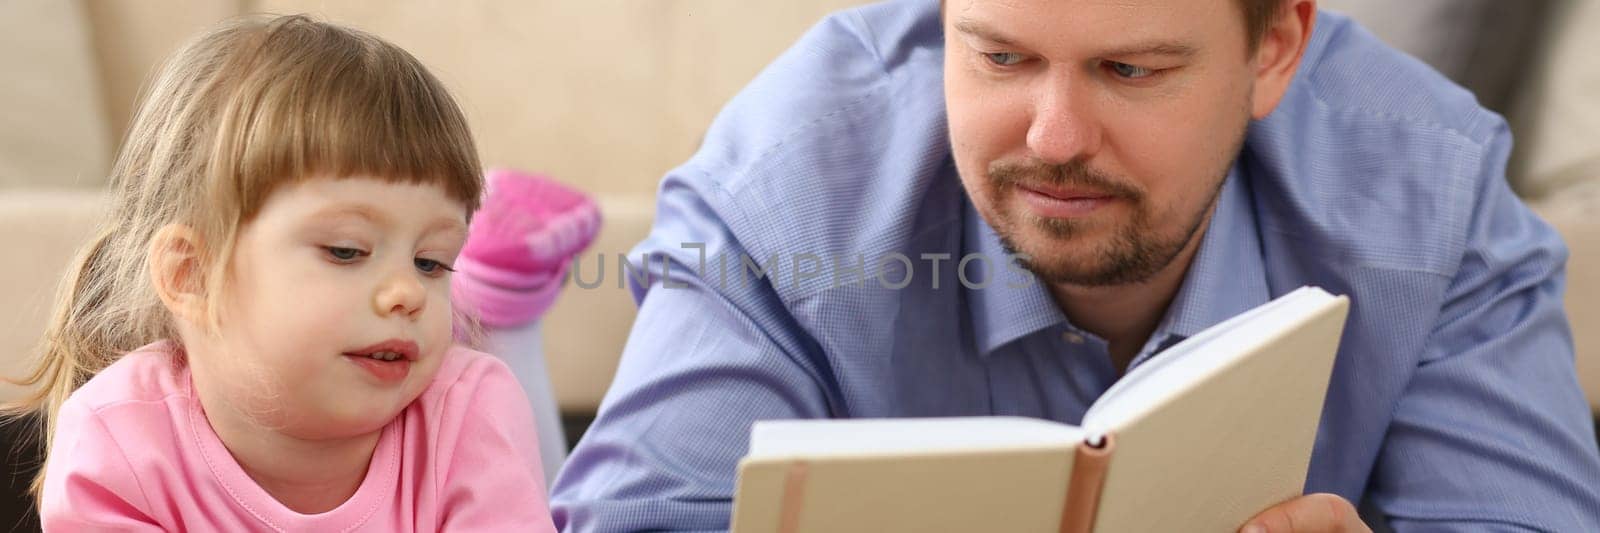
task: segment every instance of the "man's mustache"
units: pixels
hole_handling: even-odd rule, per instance
[[[1083,190],[1110,196],[1138,200],[1142,198],[1144,192],[1127,182],[1091,168],[1083,161],[1076,160],[1063,164],[1050,164],[1034,161],[1022,163],[995,162],[990,165],[988,175],[999,187],[1013,187],[1030,185]]]

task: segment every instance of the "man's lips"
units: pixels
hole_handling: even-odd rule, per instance
[[[1060,188],[1032,185],[1017,185],[1017,192],[1033,213],[1041,218],[1056,219],[1069,219],[1087,216],[1116,201],[1118,197],[1101,192],[1067,188]]]
[[[1074,188],[1062,188],[1031,184],[1017,186],[1025,191],[1063,201],[1086,200],[1108,200],[1115,197],[1111,194],[1090,190]]]

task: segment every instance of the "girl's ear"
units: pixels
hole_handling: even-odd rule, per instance
[[[147,253],[151,280],[158,296],[166,307],[176,318],[194,324],[204,324],[205,307],[204,276],[200,245],[197,233],[191,227],[181,224],[170,224],[159,229],[152,239]]]

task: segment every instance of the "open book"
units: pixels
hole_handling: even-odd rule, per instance
[[[732,529],[738,533],[857,532],[902,532],[1233,531],[1263,509],[1302,493],[1331,369],[1350,302],[1316,288],[1302,288],[1208,329],[1172,347],[1130,371],[1092,405],[1079,428],[1044,420],[1000,417],[770,421],[755,423],[748,454],[740,463]]]

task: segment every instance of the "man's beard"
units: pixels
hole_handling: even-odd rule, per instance
[[[1058,166],[1035,162],[1024,164],[992,163],[988,171],[997,224],[993,224],[1005,250],[1020,260],[1024,266],[1046,283],[1096,287],[1143,283],[1170,265],[1201,230],[1216,202],[1231,163],[1230,159],[1207,200],[1198,211],[1189,216],[1186,230],[1176,235],[1162,235],[1153,228],[1151,208],[1143,191],[1127,182],[1096,171],[1079,159]],[[1093,191],[1127,203],[1133,215],[1092,253],[1096,255],[1079,265],[1069,261],[1049,261],[1020,249],[1013,238],[1016,224],[1031,224],[1052,237],[1055,245],[1077,245],[1068,241],[1084,234],[1088,228],[1085,221],[1039,217],[1028,212],[1017,213],[1010,211],[1001,194],[1023,194],[1017,187],[1025,184]]]

